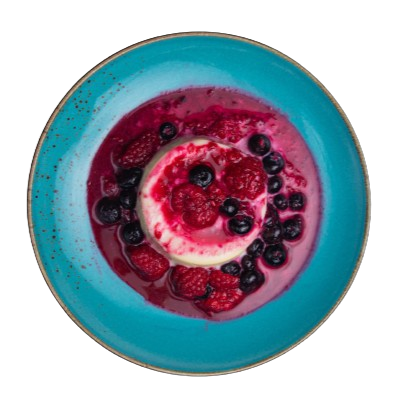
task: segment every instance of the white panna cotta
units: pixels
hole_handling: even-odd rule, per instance
[[[219,212],[219,206],[229,195],[223,180],[226,167],[234,161],[238,161],[247,155],[228,145],[203,138],[188,139],[184,138],[169,144],[154,157],[145,169],[139,191],[137,210],[141,223],[149,241],[163,250],[177,263],[186,265],[207,266],[219,265],[234,259],[241,255],[249,245],[259,234],[266,211],[266,188],[253,200],[241,200],[240,211],[237,216],[249,215],[253,221],[250,231],[241,235],[232,232],[228,227],[229,218]],[[213,169],[214,179],[208,187],[203,188],[189,183],[189,172],[195,165],[204,164]],[[184,212],[174,205],[174,193],[185,187],[193,192],[185,198],[186,211],[193,209],[196,213]],[[200,217],[206,217],[210,225],[202,227],[188,221],[196,215]],[[202,202],[208,198],[208,203]],[[201,204],[204,210],[199,209]]]

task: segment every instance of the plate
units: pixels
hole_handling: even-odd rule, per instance
[[[344,113],[322,84],[297,63],[274,49],[244,38],[214,33],[182,33],[155,38],[129,47],[108,58],[85,75],[67,94],[53,113],[44,130],[35,153],[30,176],[28,196],[28,214],[31,237],[38,262],[45,279],[55,297],[66,312],[84,331],[100,344],[123,358],[146,367],[166,372],[195,375],[208,375],[239,371],[273,359],[294,347],[316,330],[335,309],[351,285],[361,261],[368,234],[369,216],[369,192],[367,171],[358,141]],[[95,244],[86,204],[86,184],[91,162],[97,150],[109,131],[122,116],[144,102],[163,92],[187,87],[208,85],[237,88],[264,100],[287,115],[303,137],[315,159],[321,178],[323,208],[318,242],[308,265],[291,288],[276,299],[240,318],[218,322],[177,315],[151,305],[113,273]]]

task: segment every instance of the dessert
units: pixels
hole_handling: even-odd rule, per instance
[[[285,116],[263,102],[236,90],[219,88],[188,88],[158,96],[124,116],[111,130],[98,150],[92,163],[88,181],[88,205],[91,223],[97,244],[113,271],[148,301],[167,310],[187,316],[221,320],[242,316],[275,298],[290,286],[305,266],[313,250],[318,232],[321,204],[319,176],[312,157],[301,136]]]

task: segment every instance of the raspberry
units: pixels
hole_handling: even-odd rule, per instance
[[[208,227],[214,224],[218,216],[218,210],[214,207],[205,190],[195,185],[186,183],[175,187],[172,193],[171,204],[173,211],[177,212],[182,214],[183,221],[190,226],[199,229]]]
[[[217,313],[230,310],[243,300],[244,294],[238,289],[229,289],[231,290],[219,291],[215,291],[211,292],[207,299],[202,300],[197,303],[198,307],[207,312]]]
[[[189,268],[179,265],[177,265],[173,270],[171,276],[171,280],[175,294],[186,299],[192,300],[205,295],[207,290],[207,286],[209,278],[207,270],[203,268],[199,267]]]
[[[210,275],[209,282],[210,286],[217,290],[221,290],[238,289],[240,281],[239,276],[234,276],[223,272],[219,270],[213,270]]]
[[[212,184],[207,187],[206,192],[213,206],[218,208],[224,201],[226,198],[225,189],[219,182],[215,181]]]
[[[150,160],[159,148],[160,142],[160,138],[156,133],[152,132],[146,132],[139,136],[134,140],[127,145],[118,160],[119,165],[124,168],[140,167],[144,167]]]
[[[154,281],[160,279],[166,272],[170,266],[169,261],[162,255],[146,244],[143,244],[130,249],[129,255],[132,262],[137,269],[139,274],[141,278],[147,281]]]
[[[258,159],[251,157],[245,157],[239,162],[230,164],[225,170],[224,181],[226,185],[229,189],[233,196],[242,199],[248,198],[249,199],[254,199],[264,191],[267,177],[263,169],[262,164]]]
[[[101,182],[102,186],[102,190],[104,194],[110,197],[114,197],[118,195],[119,193],[119,188],[115,181],[112,177],[107,176],[102,178]]]

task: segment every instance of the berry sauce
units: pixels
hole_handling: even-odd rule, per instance
[[[88,209],[96,243],[113,271],[150,303],[174,313],[186,316],[214,320],[227,320],[245,315],[277,297],[290,287],[305,267],[315,246],[321,215],[321,190],[318,172],[312,156],[300,134],[284,115],[264,102],[234,89],[204,87],[183,89],[161,95],[147,102],[125,115],[110,131],[99,148],[92,162],[88,180]],[[229,166],[224,175],[224,195],[214,209],[207,206],[210,216],[203,221],[185,216],[190,228],[203,229],[221,219],[239,240],[253,224],[250,213],[237,213],[237,208],[245,209],[257,196],[259,191],[268,189],[266,214],[257,237],[240,256],[223,264],[210,266],[182,265],[173,261],[141,227],[139,207],[142,172],[161,148],[178,140],[193,140],[203,137],[233,147],[244,154]],[[203,163],[191,170],[185,181],[187,188],[202,196],[218,176]],[[169,211],[177,210],[176,187],[163,186],[163,192],[169,196],[165,201]],[[252,161],[255,169],[261,169],[262,175],[253,181]],[[191,212],[187,200],[183,205]]]

